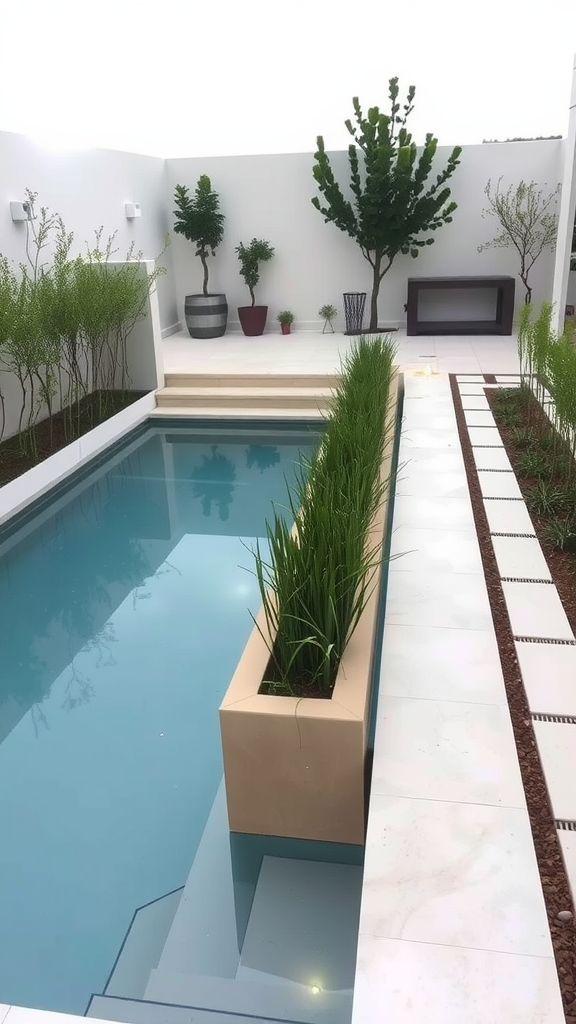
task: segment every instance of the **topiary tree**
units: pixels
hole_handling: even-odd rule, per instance
[[[490,179],[484,190],[489,204],[482,215],[496,218],[501,228],[500,234],[485,244],[478,246],[478,253],[491,248],[506,248],[511,246],[517,251],[520,261],[519,276],[525,288],[525,304],[531,303],[532,289],[529,283],[529,273],[537,260],[546,247],[554,251],[557,234],[557,219],[555,208],[561,189],[560,183],[552,192],[545,195],[535,182],[512,184],[503,192],[500,177],[493,191]]]
[[[251,298],[251,305],[255,306],[255,298],[254,289],[258,283],[260,278],[259,264],[271,259],[275,251],[268,241],[253,238],[247,247],[242,242],[235,248],[240,264],[240,273],[248,287]]]
[[[203,295],[208,296],[209,269],[207,259],[209,255],[215,256],[215,250],[222,240],[224,229],[224,215],[219,212],[219,195],[212,190],[210,178],[206,175],[201,175],[196,186],[194,197],[190,197],[188,187],[180,185],[175,185],[175,203],[177,208],[173,211],[175,218],[174,231],[184,236],[188,241],[196,244],[196,255],[200,257],[204,272],[203,281]]]
[[[372,287],[370,311],[370,330],[376,330],[378,319],[377,305],[380,283],[400,253],[416,257],[423,246],[433,244],[435,238],[420,239],[422,232],[434,231],[451,220],[457,204],[449,201],[450,189],[444,186],[458,165],[461,147],[454,148],[444,169],[436,177],[435,182],[426,188],[439,140],[429,133],[419,156],[416,145],[405,126],[413,107],[415,87],[410,86],[402,113],[398,99],[398,77],[389,80],[390,114],[381,113],[378,107],[371,107],[364,118],[357,98],[353,99],[356,127],[348,120],[344,123],[355,141],[348,149],[353,202],[347,201],[335,179],[322,136],[318,137],[313,174],[326,205],[315,196],[311,201],[322,215],[355,240],[372,268]],[[359,150],[364,167],[360,167]]]

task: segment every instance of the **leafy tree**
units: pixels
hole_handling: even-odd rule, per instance
[[[193,198],[189,194],[188,187],[180,185],[175,185],[175,202],[177,209],[173,211],[175,218],[174,231],[184,236],[188,241],[196,244],[196,255],[200,257],[204,272],[203,283],[203,295],[208,296],[209,271],[207,259],[209,255],[215,256],[215,250],[222,241],[224,230],[224,215],[219,212],[219,195],[212,190],[210,178],[206,175],[200,175]]]
[[[555,249],[557,230],[557,215],[553,211],[562,187],[558,184],[555,190],[546,195],[537,186],[536,182],[512,184],[503,192],[500,177],[493,191],[490,179],[484,189],[489,205],[483,212],[483,216],[495,217],[501,228],[500,233],[490,241],[478,247],[479,253],[491,248],[515,248],[520,259],[519,276],[525,288],[525,304],[531,303],[532,289],[529,283],[529,274],[537,259],[546,248]]]
[[[348,120],[344,123],[356,143],[349,146],[350,188],[354,198],[352,202],[345,198],[336,180],[321,136],[318,137],[313,174],[326,205],[316,196],[311,201],[328,222],[332,222],[356,241],[373,272],[369,330],[376,331],[378,319],[377,305],[380,283],[400,253],[418,257],[420,247],[433,244],[434,237],[420,238],[421,233],[435,230],[451,220],[457,204],[449,201],[450,189],[444,185],[458,165],[461,147],[454,148],[444,169],[437,175],[434,183],[427,185],[438,143],[433,134],[428,134],[420,155],[405,124],[413,108],[415,86],[410,86],[402,113],[398,97],[398,77],[389,80],[390,114],[381,113],[379,107],[371,107],[364,118],[357,97],[353,99],[356,127]],[[359,152],[362,156],[363,166],[361,170]]]
[[[240,264],[240,273],[248,287],[251,298],[251,305],[255,306],[255,297],[254,290],[260,279],[260,263],[270,260],[275,251],[268,241],[254,238],[246,247],[242,242],[235,248]]]

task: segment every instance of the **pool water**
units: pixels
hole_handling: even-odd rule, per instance
[[[272,501],[282,503],[300,451],[310,452],[317,439],[311,428],[207,430],[161,425],[142,431],[90,473],[0,540],[0,1002],[83,1014],[91,993],[102,991],[135,910],[184,885],[222,780],[222,767],[217,710],[252,626],[248,609],[257,610],[259,600],[249,547],[262,536]]]

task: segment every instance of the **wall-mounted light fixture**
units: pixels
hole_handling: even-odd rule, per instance
[[[11,201],[10,204],[11,217],[14,222],[18,222],[27,221],[35,219],[33,204],[27,200],[25,201]]]
[[[142,217],[141,216],[141,209],[140,204],[135,203],[131,202],[125,202],[125,214],[126,218],[130,220]]]

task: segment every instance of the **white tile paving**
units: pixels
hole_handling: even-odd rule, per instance
[[[525,641],[516,643],[516,650],[523,682],[531,712],[547,714],[576,716],[576,646],[570,645],[530,643]]]
[[[563,1015],[548,926],[484,578],[481,572],[473,517],[462,463],[430,464],[439,458],[452,458],[456,453],[421,445],[399,488],[395,506],[393,551],[411,551],[390,565],[386,615],[354,1003],[353,1024],[374,1024],[384,1018],[398,1024],[495,1024],[561,1024]],[[411,456],[406,431],[401,441],[400,461]],[[454,431],[446,424],[444,446]],[[429,397],[433,400],[435,382],[428,382]],[[500,501],[492,504],[514,505],[523,503]]]
[[[464,393],[462,396],[462,403],[465,411],[490,411],[490,406],[485,396],[477,394],[473,395]],[[469,425],[475,425],[477,424],[471,423]]]
[[[484,499],[522,499],[522,495],[514,473],[508,472],[494,472],[482,470],[478,473],[481,492]]]
[[[511,626],[514,636],[557,639],[574,639],[570,626],[555,586],[550,584],[538,583],[516,583],[504,582],[502,586]]]
[[[484,504],[489,527],[491,533],[510,533],[535,535],[534,526],[524,502],[518,501],[502,501],[488,500]]]
[[[554,958],[513,955],[420,942],[382,938],[373,939],[369,947],[361,946],[355,985],[354,1024],[373,1024],[386,1021],[395,1024],[527,1024],[565,1024]]]
[[[376,742],[386,753],[386,759],[375,763],[372,780],[372,794],[434,800],[439,793],[447,801],[514,807],[525,807],[525,800],[508,707],[484,704],[396,697],[380,695]]]
[[[380,683],[380,693],[389,696],[421,698],[432,700],[505,705],[506,697],[498,649],[493,629],[474,630],[397,625],[386,623],[384,635],[384,668]]]
[[[491,427],[495,426],[495,423],[493,415],[489,408],[487,409],[467,409],[465,405],[465,422],[470,427]]]
[[[539,881],[528,814],[524,808],[502,807],[429,799],[413,799],[375,794],[371,800],[367,841],[360,929],[362,937],[396,938],[533,956],[551,956],[552,949],[543,897]]]
[[[503,442],[500,433],[496,427],[470,427],[469,432],[470,440],[473,446],[479,446],[484,447],[489,446],[502,447]]]
[[[554,817],[561,820],[576,820],[576,750],[574,725],[562,723],[538,721],[534,720],[533,725],[541,758],[543,762],[548,790]]]
[[[391,555],[394,559],[393,568],[399,571],[431,571],[461,573],[481,573],[483,569],[476,532],[472,530],[460,530],[430,529],[408,526],[400,526],[392,533],[391,544]]]
[[[492,543],[498,568],[501,577],[547,580],[551,579],[550,571],[537,538],[503,537],[492,537]]]
[[[475,448],[471,449],[477,470],[499,470],[512,471],[512,466],[504,448]]]

